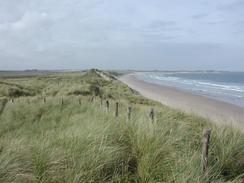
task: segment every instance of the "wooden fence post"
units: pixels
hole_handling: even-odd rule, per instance
[[[108,113],[109,111],[109,102],[110,101],[106,100],[106,107]]]
[[[95,95],[93,95],[90,100],[90,103],[94,103],[93,102],[95,98]]]
[[[100,98],[100,106],[102,109],[103,105],[103,100],[101,96]]]
[[[62,97],[61,104],[62,106],[64,103],[64,101]]]
[[[151,108],[149,115],[150,118],[153,123],[155,119],[155,115],[154,108]]]
[[[44,97],[43,100],[44,103],[46,103],[46,97]]]
[[[129,122],[130,118],[131,120],[131,116],[132,108],[130,105],[128,108],[127,118]]]
[[[115,108],[115,117],[118,117],[119,113],[118,111],[119,105],[118,101],[117,103],[116,101]]]
[[[79,99],[78,103],[79,101],[79,105],[81,105],[81,99]]]
[[[11,102],[14,103],[14,99],[11,99]]]
[[[202,163],[203,171],[205,172],[207,170],[208,166],[208,159],[209,145],[210,141],[211,129],[205,129],[203,132],[203,145],[202,149],[203,147],[202,152]]]

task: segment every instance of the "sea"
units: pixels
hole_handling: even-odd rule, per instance
[[[194,94],[206,96],[212,98],[234,104],[239,106],[244,107],[244,72],[215,71],[172,71],[166,71],[162,72],[156,71],[154,72],[139,72],[135,75],[138,79],[142,80],[156,84],[166,86],[177,88],[177,89],[190,92]]]

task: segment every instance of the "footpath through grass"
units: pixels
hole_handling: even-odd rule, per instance
[[[114,78],[103,79],[96,70],[83,73],[76,72],[70,73],[58,73],[27,77],[7,77],[0,79],[0,182],[6,183],[10,182],[21,183],[37,182],[47,183],[110,182],[165,182],[170,183],[221,182],[231,182],[240,183],[244,181],[244,135],[237,130],[230,127],[217,127],[205,119],[192,115],[187,115],[181,112],[164,106],[144,98]],[[201,166],[202,142],[202,130],[207,127],[212,129],[209,157],[209,169],[204,173]],[[154,124],[150,120],[148,114],[151,107],[155,109],[156,118]],[[132,115],[130,120],[127,119],[127,107],[132,105]],[[119,117],[115,118],[115,102],[119,102]],[[110,104],[109,112],[106,108],[105,100],[109,100]],[[95,96],[93,102],[91,102],[92,96]],[[103,99],[102,106],[100,97]]]

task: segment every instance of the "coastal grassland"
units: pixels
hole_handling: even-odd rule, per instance
[[[242,183],[244,176],[244,135],[239,131],[230,127],[217,127],[206,119],[186,114],[159,104],[143,97],[115,79],[107,80],[98,75],[95,69],[87,72],[56,73],[39,76],[8,78],[0,79],[0,182],[9,182],[24,183],[35,182],[50,183],[65,182],[69,183],[82,182],[171,182],[179,183],[192,182],[225,182]],[[212,128],[208,171],[204,173],[201,166],[202,132],[205,127]],[[156,109],[156,119],[153,124],[148,117],[148,112],[152,106]],[[114,106],[117,100],[119,104],[119,117],[115,118]],[[127,106],[132,106],[132,114],[131,119],[127,120]],[[110,100],[110,108],[108,113],[105,107],[105,99]],[[104,98],[102,107],[100,98]],[[94,102],[90,101],[94,95]]]

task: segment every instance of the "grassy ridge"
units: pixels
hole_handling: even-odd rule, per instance
[[[0,121],[0,182],[76,182],[192,182],[242,182],[244,174],[244,136],[238,131],[231,128],[220,128],[215,126],[207,120],[193,115],[187,115],[179,111],[171,109],[144,98],[117,80],[104,80],[93,70],[87,73],[73,73],[51,74],[43,76],[23,77],[4,79],[0,81],[1,112]],[[211,127],[213,131],[211,138],[209,170],[205,173],[202,172],[201,162],[202,130],[206,127]],[[100,107],[100,97],[109,99],[111,104],[110,112],[106,113],[105,104]],[[152,124],[149,119],[148,112],[152,105],[156,111],[156,122]],[[132,117],[130,121],[125,118],[128,105],[133,105]],[[114,116],[114,102],[119,100],[119,116],[117,120]],[[94,92],[94,86],[98,86],[99,90],[93,103],[89,102]],[[13,95],[12,90],[24,90],[32,95],[21,94]],[[9,102],[15,96],[14,103]],[[43,97],[46,97],[46,103],[43,102]]]

